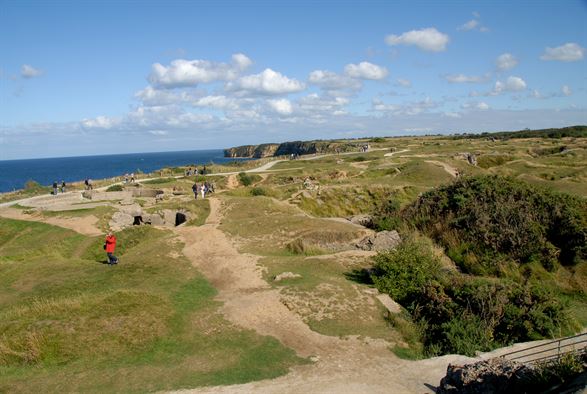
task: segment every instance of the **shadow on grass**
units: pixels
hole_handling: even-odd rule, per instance
[[[367,285],[372,285],[374,284],[371,278],[371,270],[364,268],[360,269],[353,269],[352,271],[344,273],[345,278],[354,282]]]

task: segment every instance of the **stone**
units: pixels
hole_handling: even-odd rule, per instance
[[[144,218],[144,222],[153,225],[158,226],[162,226],[165,224],[164,220],[161,216],[160,214],[155,213],[153,214],[145,215]]]
[[[132,226],[134,221],[134,217],[128,214],[121,212],[115,212],[112,217],[109,223],[110,228],[115,231],[121,230],[121,229]]]
[[[401,312],[401,306],[394,301],[388,294],[378,294],[376,297],[387,310],[390,314],[397,314]]]
[[[522,388],[524,381],[533,373],[533,368],[525,364],[500,358],[494,358],[463,366],[453,365],[449,364],[446,375],[442,379],[436,392],[439,394],[448,394],[457,393],[461,394],[502,393],[513,393]]]
[[[373,220],[372,216],[368,215],[355,215],[348,218],[348,219],[351,223],[363,226],[369,228],[373,227]]]
[[[390,231],[382,231],[374,234],[374,235],[363,238],[356,246],[359,249],[371,251],[383,251],[393,249],[398,246],[401,242],[401,238],[398,232],[394,230]]]
[[[133,205],[128,205],[120,207],[120,212],[127,214],[134,217],[139,216],[143,216],[143,212],[141,207],[137,204],[131,204]]]
[[[301,275],[290,272],[284,272],[282,273],[277,275],[274,279],[275,282],[278,282],[285,279],[293,279],[300,278],[303,276]]]

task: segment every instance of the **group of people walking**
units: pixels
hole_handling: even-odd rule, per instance
[[[202,199],[204,199],[207,193],[209,193],[214,192],[214,188],[213,184],[206,182],[208,181],[199,184],[195,182],[192,186],[192,190],[194,194],[195,199],[197,200],[198,198],[198,194],[200,194]]]
[[[203,166],[203,167],[199,172],[197,167],[196,167],[192,170],[191,166],[190,168],[189,166],[185,171],[185,176],[193,176],[191,175],[197,176],[198,174],[202,175],[206,175],[207,174],[207,170],[206,166]]]
[[[66,185],[65,181],[62,180],[60,186],[57,181],[54,181],[52,185],[53,191],[52,195],[56,195],[59,193],[57,192],[65,193],[66,191]]]

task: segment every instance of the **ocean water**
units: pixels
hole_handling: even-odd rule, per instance
[[[211,163],[219,164],[234,161],[234,158],[225,158],[221,149],[209,150],[184,151],[176,152],[160,152],[125,154],[75,157],[16,160],[0,160],[0,193],[24,188],[24,184],[29,180],[33,180],[43,185],[50,185],[55,181],[59,182],[63,180],[67,183],[83,180],[87,178],[94,179],[108,178],[140,171],[147,173],[166,167],[189,165],[203,165]]]

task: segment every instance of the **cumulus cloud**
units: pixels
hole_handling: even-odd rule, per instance
[[[440,32],[434,28],[426,28],[419,30],[414,30],[398,35],[389,35],[385,38],[385,42],[390,46],[401,45],[413,45],[425,51],[438,52],[444,51],[449,41],[449,35]]]
[[[229,90],[238,90],[251,93],[274,95],[298,92],[305,89],[305,85],[301,82],[294,79],[291,79],[269,68],[267,68],[261,73],[242,77],[233,82],[229,82],[225,87]]]
[[[539,58],[546,61],[561,61],[568,62],[577,61],[583,59],[585,52],[585,48],[583,48],[579,45],[575,43],[567,43],[563,45],[555,48],[547,47],[543,55]]]
[[[457,119],[462,117],[462,115],[460,113],[456,112],[444,112],[443,115],[444,117],[453,118]]]
[[[236,110],[240,108],[239,102],[237,99],[224,96],[225,95],[212,95],[195,99],[191,101],[191,105],[195,107],[205,107],[226,110]]]
[[[298,102],[299,107],[305,114],[312,115],[321,114],[319,115],[328,114],[338,114],[343,113],[342,108],[349,103],[349,99],[344,97],[327,97],[321,96],[315,93],[313,93],[301,98]]]
[[[464,109],[471,109],[484,111],[489,109],[490,107],[487,103],[483,102],[468,102],[463,104],[460,106]]]
[[[312,84],[316,85],[326,90],[342,90],[346,89],[357,90],[361,88],[361,82],[356,79],[350,77],[346,75],[341,75],[330,71],[324,70],[315,70],[310,73],[308,81]]]
[[[521,77],[511,76],[504,82],[500,81],[496,81],[494,89],[492,93],[494,95],[500,94],[504,92],[508,92],[520,91],[525,90],[527,86],[525,81]]]
[[[479,20],[473,19],[458,27],[458,30],[468,31],[473,30],[479,26],[480,24]]]
[[[172,61],[168,67],[158,63],[153,64],[151,73],[148,78],[149,82],[154,86],[162,88],[172,88],[194,86],[200,83],[207,83],[217,81],[228,81],[236,79],[242,71],[252,64],[251,60],[243,54],[238,54],[232,55],[232,60],[231,64],[214,62],[206,60],[189,60],[179,59]]]
[[[346,65],[344,70],[346,75],[350,77],[359,79],[378,80],[384,79],[388,74],[388,70],[384,67],[380,66],[367,62],[362,62],[358,64],[350,64]]]
[[[293,107],[290,101],[286,99],[272,99],[274,100],[269,100],[267,101],[271,109],[281,115],[288,115],[292,114],[293,110]]]
[[[450,74],[443,77],[450,83],[480,83],[485,82],[487,81],[489,77],[488,75],[480,76],[467,76],[463,74]]]
[[[572,91],[570,87],[566,85],[563,85],[561,89],[562,92],[564,96],[570,96],[572,95]]]
[[[496,60],[496,65],[498,70],[503,71],[511,69],[517,65],[518,61],[512,54],[508,53],[504,53],[499,56]]]
[[[429,97],[427,97],[423,100],[415,102],[411,102],[400,104],[386,104],[381,100],[376,98],[372,100],[372,107],[375,111],[384,112],[390,113],[394,115],[407,115],[411,116],[420,114],[429,110],[439,107],[439,103],[433,100]]]
[[[110,129],[120,123],[119,119],[112,118],[104,116],[99,116],[92,119],[84,119],[80,122],[83,129]]]
[[[177,103],[190,101],[192,98],[188,93],[184,91],[180,92],[172,92],[174,91],[156,89],[150,86],[149,86],[135,93],[134,97],[142,102],[145,106],[155,106],[168,105]]]
[[[21,67],[20,72],[22,77],[28,79],[40,76],[43,74],[43,71],[39,69],[27,64],[23,64]]]
[[[407,87],[405,88],[410,87],[412,86],[412,82],[408,79],[398,78],[396,81],[396,86]]]

